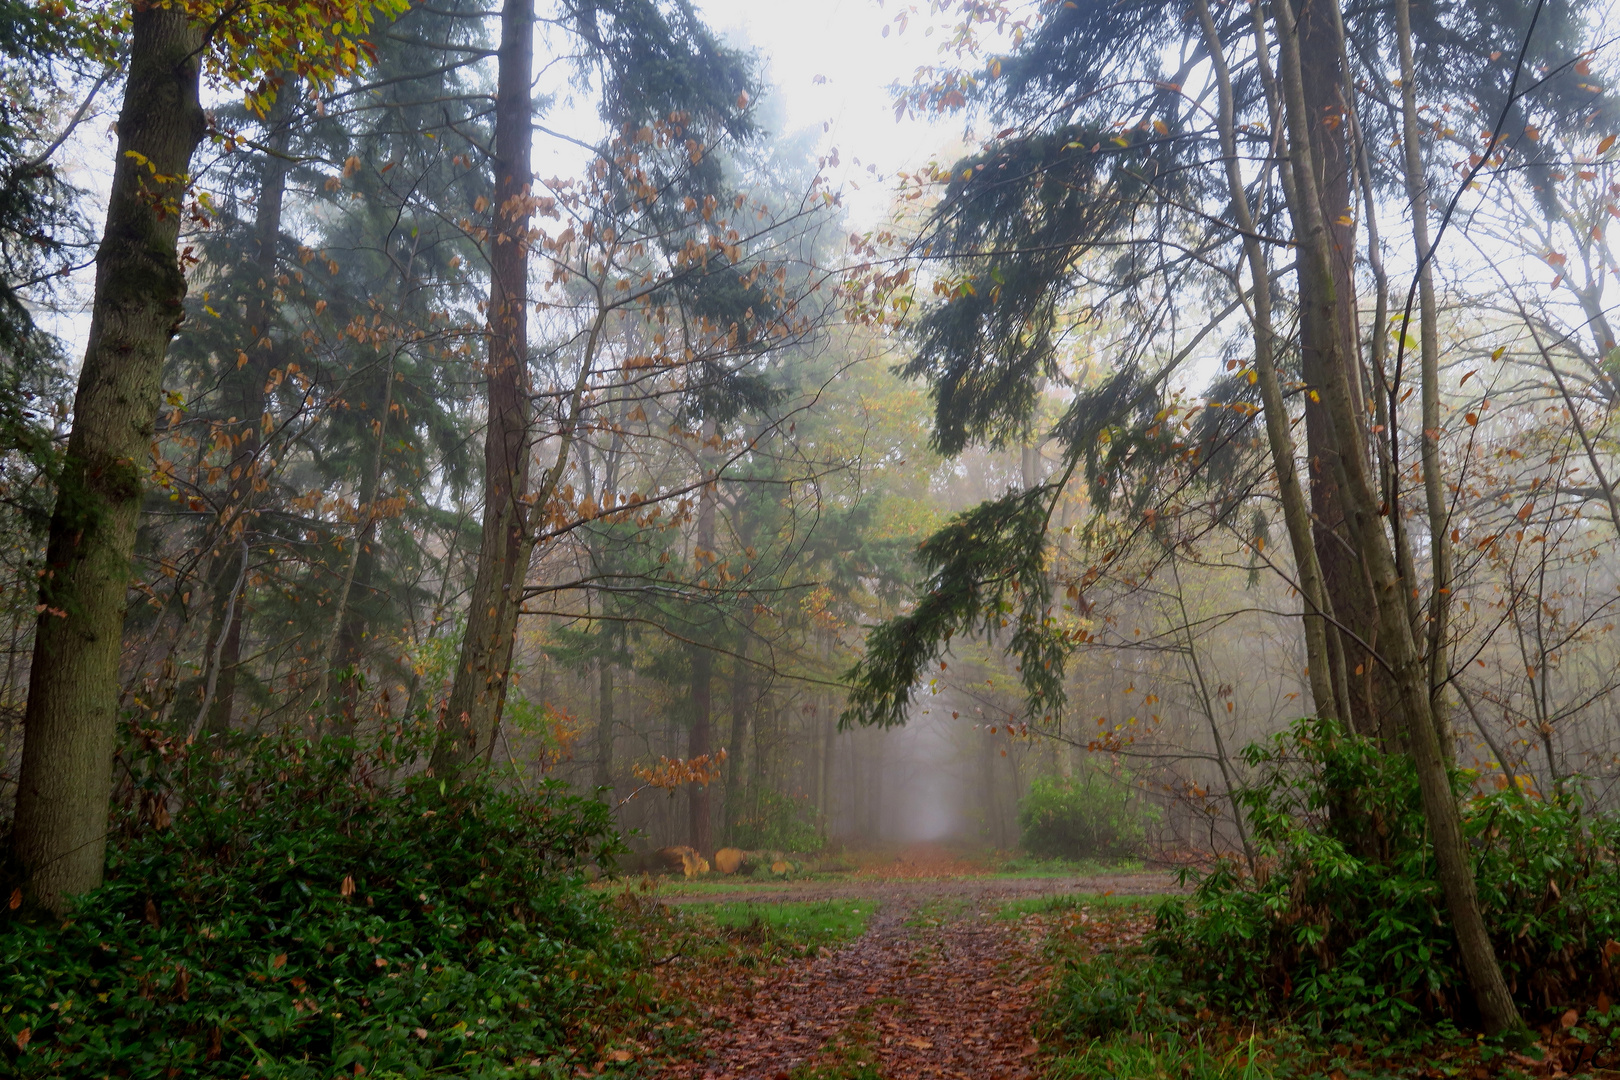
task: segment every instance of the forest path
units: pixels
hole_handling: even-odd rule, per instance
[[[683,1064],[669,1066],[661,1075],[684,1080],[731,1078],[743,1080],[971,1078],[975,1080],[1018,1080],[1035,1076],[1038,1046],[1031,1031],[1049,973],[1041,952],[1043,929],[1039,921],[1002,918],[998,913],[1004,901],[1035,895],[1094,890],[1071,887],[1068,879],[978,879],[849,882],[847,896],[873,897],[880,905],[863,936],[816,957],[759,973],[739,971],[737,982],[711,1001],[697,1055]],[[1129,875],[1134,895],[1172,891],[1168,875]],[[750,898],[758,902],[824,899],[828,891],[795,890]]]

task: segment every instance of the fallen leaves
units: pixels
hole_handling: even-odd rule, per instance
[[[708,972],[706,981],[724,980],[727,989],[708,998],[702,1043],[687,1061],[672,1064],[659,1075],[674,1078],[783,1075],[803,1066],[870,1062],[886,1080],[909,1080],[926,1076],[993,1076],[1011,1079],[1032,1077],[1039,1046],[1030,1033],[1047,972],[1038,947],[1044,931],[1037,920],[1011,924],[990,915],[997,902],[974,899],[954,918],[906,921],[915,911],[913,902],[887,903],[864,936],[835,951],[786,966],[762,980],[736,971]]]

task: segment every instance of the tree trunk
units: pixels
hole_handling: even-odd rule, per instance
[[[1300,275],[1300,325],[1302,378],[1307,386],[1318,391],[1319,401],[1305,401],[1307,454],[1315,541],[1328,610],[1349,633],[1329,631],[1338,640],[1329,651],[1331,685],[1349,700],[1338,701],[1335,713],[1352,731],[1377,736],[1377,716],[1388,707],[1375,661],[1361,643],[1375,641],[1377,618],[1353,535],[1347,524],[1338,457],[1352,440],[1364,446],[1366,437],[1364,398],[1358,363],[1351,384],[1354,426],[1341,434],[1336,431],[1322,389],[1330,375],[1326,369],[1332,357],[1359,357],[1358,318],[1355,291],[1356,228],[1354,221],[1347,103],[1343,99],[1342,41],[1339,22],[1325,5],[1294,0],[1300,18],[1298,48],[1303,71],[1307,125],[1315,163],[1313,172],[1331,247],[1332,301],[1328,302],[1306,275]]]
[[[1396,17],[1402,77],[1402,102],[1405,179],[1411,209],[1413,236],[1419,267],[1421,402],[1421,457],[1430,534],[1431,594],[1427,627],[1428,677],[1432,710],[1442,753],[1448,764],[1455,764],[1455,745],[1446,698],[1446,687],[1449,682],[1448,639],[1453,560],[1449,518],[1439,445],[1440,426],[1438,316],[1429,238],[1429,198],[1421,152],[1409,2],[1396,0]]]
[[[1348,523],[1372,585],[1378,617],[1378,650],[1385,660],[1409,739],[1438,870],[1468,982],[1486,1028],[1492,1033],[1524,1026],[1505,983],[1481,913],[1471,864],[1431,708],[1426,664],[1415,643],[1408,605],[1409,586],[1398,572],[1361,442],[1351,439],[1339,444],[1340,488]],[[1299,245],[1299,274],[1310,279],[1316,318],[1330,324],[1337,319],[1330,240],[1317,187],[1296,29],[1289,4],[1275,5],[1284,92],[1284,110],[1295,189],[1290,208]],[[1323,389],[1335,431],[1352,432],[1358,430],[1357,399],[1352,390],[1351,359],[1334,349],[1322,359],[1327,380]],[[1399,516],[1400,507],[1387,507],[1389,515]]]
[[[242,542],[250,522],[262,435],[266,382],[276,354],[270,331],[275,312],[280,232],[289,162],[287,158],[297,91],[287,75],[269,115],[266,156],[260,183],[254,228],[254,266],[258,276],[256,298],[250,321],[245,363],[227,364],[225,399],[238,420],[237,448],[227,468],[229,482],[216,539],[217,550],[234,552],[216,574],[208,640],[212,643],[214,693],[200,717],[207,733],[227,732],[233,715],[246,605],[243,597],[252,544]]]
[[[1325,615],[1331,611],[1315,544],[1315,534],[1299,480],[1290,422],[1275,365],[1275,343],[1268,267],[1245,191],[1236,147],[1234,94],[1224,51],[1206,0],[1197,0],[1197,9],[1214,63],[1218,93],[1218,123],[1233,216],[1243,236],[1243,246],[1253,282],[1251,308],[1255,347],[1255,370],[1263,402],[1266,431],[1305,611],[1304,623],[1308,679],[1317,716],[1342,718],[1328,643],[1329,626]]]
[[[458,662],[447,705],[446,725],[432,756],[431,768],[439,776],[452,775],[469,763],[492,752],[507,689],[518,614],[532,545],[527,514],[530,450],[527,344],[527,237],[532,213],[530,204],[532,127],[531,83],[534,28],[534,0],[504,0],[498,62],[494,144],[495,170],[495,219],[489,246],[491,273],[483,525],[478,562]]]
[[[101,883],[117,719],[118,677],[129,570],[157,411],[164,354],[182,319],[186,283],[176,248],[190,160],[206,129],[197,89],[202,36],[180,7],[137,6],[133,13],[129,70],[103,241],[97,253],[97,276],[91,325],[49,537],[28,699],[12,851],[35,899],[53,909]]]

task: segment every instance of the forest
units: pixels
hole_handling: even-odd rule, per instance
[[[34,1078],[752,1077],[791,1080],[1620,1076],[1620,422],[1620,247],[1620,22],[1595,0],[833,0],[794,7],[751,0],[0,0],[0,1075]]]

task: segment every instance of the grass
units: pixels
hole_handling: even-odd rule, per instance
[[[1197,1036],[1185,1036],[1174,1030],[1125,1038],[1099,1039],[1077,1052],[1057,1058],[1050,1063],[1046,1076],[1051,1080],[1110,1080],[1117,1077],[1147,1078],[1174,1077],[1180,1080],[1267,1080],[1276,1075],[1258,1052],[1253,1039],[1222,1052],[1213,1049]]]
[[[1072,893],[1020,898],[1004,902],[998,910],[998,917],[1009,920],[1031,915],[1061,915],[1085,911],[1117,910],[1155,905],[1163,897],[1154,896]]]
[[[679,905],[680,920],[688,926],[688,936],[705,937],[716,944],[744,947],[760,961],[808,954],[824,946],[832,946],[861,935],[876,907],[876,902],[857,898],[785,903],[742,901]]]

